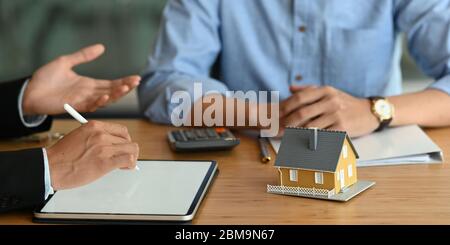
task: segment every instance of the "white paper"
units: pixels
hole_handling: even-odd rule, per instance
[[[352,139],[352,142],[360,156],[357,162],[358,167],[406,164],[439,163],[443,161],[442,150],[425,134],[421,128],[416,125],[410,125],[406,126],[389,128],[381,132],[377,132],[363,137]],[[272,138],[270,141],[273,148],[277,153],[281,143],[281,139],[277,138]]]

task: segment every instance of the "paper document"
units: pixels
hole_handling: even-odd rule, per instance
[[[352,142],[356,149],[360,157],[357,162],[357,166],[361,167],[368,166],[396,165],[401,164],[414,164],[435,163],[439,163],[443,161],[443,156],[442,151],[423,131],[418,125],[409,125],[407,126],[389,128],[381,132],[377,132],[363,137],[352,139]],[[282,140],[278,138],[272,138],[270,142],[277,153]]]

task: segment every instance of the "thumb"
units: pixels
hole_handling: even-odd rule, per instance
[[[71,65],[74,66],[89,62],[96,59],[97,58],[103,54],[105,50],[105,47],[101,44],[94,44],[96,45],[89,46],[71,54],[69,54],[65,56]]]

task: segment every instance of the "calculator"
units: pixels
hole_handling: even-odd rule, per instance
[[[236,138],[229,129],[223,128],[196,128],[192,129],[185,129],[175,130],[168,132],[168,140],[170,145],[173,150],[179,152],[202,151],[222,150],[226,150],[231,149],[239,144],[240,142],[239,138]]]

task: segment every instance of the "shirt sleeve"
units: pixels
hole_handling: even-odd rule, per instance
[[[47,116],[48,115],[41,115],[27,116],[23,114],[23,98],[24,92],[28,84],[29,80],[27,80],[22,87],[18,98],[18,107],[20,118],[22,122],[25,126],[30,128],[39,126],[46,120]]]
[[[149,59],[148,67],[144,76],[143,83],[139,88],[139,102],[141,110],[145,116],[156,122],[165,123],[170,123],[170,114],[175,105],[171,105],[170,96],[177,91],[187,91],[194,101],[194,82],[202,83],[203,93],[214,91],[225,94],[228,89],[224,83],[210,77],[209,73],[221,50],[221,43],[219,35],[219,0],[184,1],[180,0],[170,0],[164,11],[160,30],[153,54]]]
[[[54,193],[54,189],[52,187],[50,172],[49,167],[48,157],[45,148],[42,148],[44,160],[44,178],[45,192],[44,197],[45,201],[47,199],[49,195]]]
[[[396,27],[407,34],[408,47],[412,56],[425,74],[435,79],[434,83],[430,85],[430,88],[438,89],[450,95],[450,0],[408,1],[404,0],[402,1],[397,1],[396,18]]]

